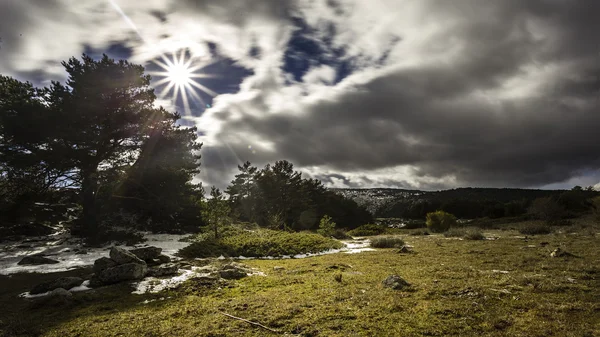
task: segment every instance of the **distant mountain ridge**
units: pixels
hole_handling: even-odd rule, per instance
[[[367,210],[377,217],[399,217],[406,216],[405,209],[419,205],[428,209],[435,209],[451,203],[477,204],[477,208],[484,204],[488,207],[500,207],[497,205],[520,201],[526,204],[534,199],[564,192],[564,190],[552,190],[505,188],[460,188],[437,191],[429,191],[386,188],[368,188],[364,189],[348,188],[329,188],[334,192],[353,200],[358,204],[367,208]]]

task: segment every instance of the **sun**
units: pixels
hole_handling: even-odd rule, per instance
[[[204,74],[201,70],[211,63],[202,61],[192,57],[186,58],[186,50],[182,50],[179,55],[173,53],[171,59],[165,55],[162,55],[160,60],[156,60],[153,62],[163,69],[163,71],[153,72],[148,72],[151,75],[162,78],[153,84],[156,86],[166,85],[157,96],[162,99],[167,96],[170,92],[174,92],[172,98],[175,102],[181,97],[186,115],[191,115],[190,100],[201,103],[203,106],[207,106],[197,90],[214,97],[218,94],[196,80],[198,79],[215,77],[214,75]]]

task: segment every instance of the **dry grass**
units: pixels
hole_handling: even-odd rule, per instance
[[[126,286],[102,289],[93,294],[77,294],[77,303],[66,307],[33,307],[14,297],[24,287],[7,278],[0,279],[0,289],[4,289],[0,311],[4,331],[29,331],[45,336],[267,336],[270,331],[218,314],[223,312],[257,322],[288,335],[307,336],[600,336],[600,247],[598,243],[600,228],[587,226],[588,230],[571,234],[562,232],[525,239],[515,230],[486,231],[486,236],[498,236],[498,240],[475,241],[446,239],[441,235],[419,236],[404,236],[404,240],[414,247],[415,254],[400,255],[390,249],[356,254],[336,254],[304,259],[272,260],[248,260],[243,262],[264,272],[267,276],[255,276],[210,288],[191,282],[178,290],[156,295],[130,295]],[[384,288],[381,283],[389,274],[398,274],[412,284],[411,291],[397,291]],[[575,255],[567,258],[551,258],[549,252],[558,247]],[[147,304],[139,304],[146,299],[161,297],[165,299]]]

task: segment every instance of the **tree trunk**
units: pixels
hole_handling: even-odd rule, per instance
[[[82,222],[83,228],[83,234],[90,239],[97,235],[98,227],[98,221],[96,213],[96,200],[97,178],[97,169],[82,169],[82,201],[83,215]]]

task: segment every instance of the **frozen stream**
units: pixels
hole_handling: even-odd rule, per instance
[[[24,272],[50,273],[67,271],[71,269],[93,265],[96,259],[107,256],[111,245],[107,245],[100,248],[83,248],[80,239],[73,238],[64,230],[49,236],[29,238],[19,242],[8,242],[0,243],[0,275],[7,275]],[[187,246],[190,242],[181,242],[180,239],[189,235],[155,234],[147,233],[145,237],[147,241],[134,247],[153,246],[163,248],[163,254],[173,257],[178,250]],[[357,253],[372,250],[369,246],[369,240],[351,240],[342,242],[346,245],[342,248],[318,253],[300,254],[293,256],[273,257],[267,256],[260,259],[272,259],[303,258],[327,254],[342,253]],[[59,261],[59,263],[42,265],[21,265],[17,264],[24,256],[42,254],[51,259]],[[246,260],[251,258],[241,256],[236,259]]]

